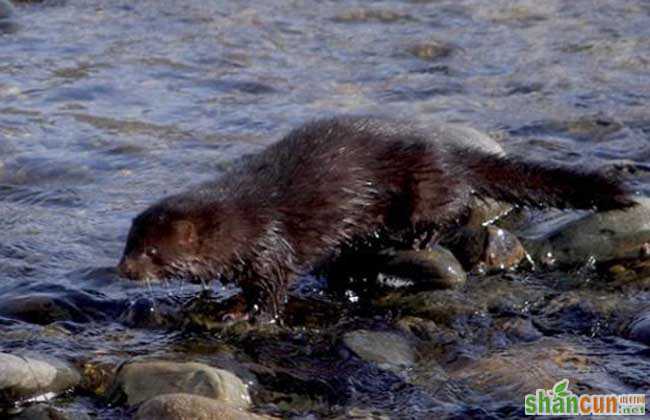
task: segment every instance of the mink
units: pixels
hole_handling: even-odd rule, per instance
[[[490,198],[523,206],[604,210],[621,209],[634,204],[620,181],[595,171],[530,162],[519,158],[501,156],[443,141],[410,124],[383,118],[342,116],[307,123],[289,132],[285,137],[256,154],[240,160],[216,179],[163,199],[142,212],[133,221],[118,269],[123,276],[138,280],[177,278],[206,282],[214,279],[236,283],[243,290],[235,306],[247,316],[281,316],[289,286],[301,275],[311,272],[347,249],[360,249],[387,246],[420,247],[456,227],[467,212],[471,197]]]

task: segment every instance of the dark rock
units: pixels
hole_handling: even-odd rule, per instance
[[[547,302],[542,307],[533,310],[535,325],[546,334],[560,334],[568,332],[590,336],[606,335],[612,332],[610,323],[619,308],[620,300],[610,296],[588,290],[582,291],[571,291],[560,294]]]
[[[647,308],[639,314],[629,325],[628,330],[629,330],[628,335],[630,339],[650,346],[650,308]]]
[[[44,285],[39,293],[27,291],[23,294],[8,294],[0,299],[0,315],[9,318],[20,320],[34,324],[45,325],[58,321],[70,321],[78,323],[86,323],[95,320],[103,320],[112,318],[119,308],[114,302],[104,300],[101,295],[97,295],[77,290],[54,288],[48,291]]]
[[[406,333],[412,334],[421,340],[429,341],[439,334],[440,329],[433,321],[411,316],[407,316],[402,318],[397,322],[397,326]]]
[[[466,282],[467,276],[460,263],[450,251],[440,246],[436,246],[428,250],[397,251],[391,254],[378,270],[384,275],[384,281],[400,279],[411,281],[417,288],[436,289],[444,289],[462,286]]]
[[[120,316],[120,321],[126,325],[133,328],[156,328],[167,327],[172,328],[177,327],[182,324],[185,320],[182,315],[181,310],[175,301],[163,298],[159,299],[152,299],[148,297],[141,297],[129,303],[125,310]]]
[[[86,413],[76,410],[65,410],[46,404],[37,404],[28,407],[12,419],[15,420],[90,420],[91,417]]]
[[[519,341],[530,342],[535,341],[543,337],[543,335],[532,323],[530,319],[526,318],[515,317],[505,320],[500,327],[512,341]]]
[[[431,291],[404,294],[396,293],[386,295],[374,301],[374,305],[399,311],[403,316],[413,316],[431,320],[442,326],[451,326],[455,324],[459,318],[466,318],[476,314],[486,312],[486,307],[484,303],[477,303],[470,300],[466,294],[454,289],[449,290]]]
[[[444,246],[448,247],[461,264],[464,269],[468,270],[472,270],[480,263],[485,251],[485,247],[487,240],[488,231],[484,227],[480,226],[482,222],[472,223],[478,227],[465,226],[454,232],[452,238],[447,238],[443,241]]]

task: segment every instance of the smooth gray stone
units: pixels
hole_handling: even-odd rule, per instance
[[[242,380],[230,372],[199,363],[179,363],[163,361],[142,361],[128,363],[122,366],[117,373],[111,394],[121,392],[126,395],[128,405],[135,405],[160,395],[172,393],[184,393],[205,396],[228,404],[234,407],[246,408],[250,406],[251,401],[247,386]]]
[[[645,243],[650,242],[650,198],[636,198],[639,205],[628,209],[588,214],[580,219],[571,221],[544,237],[524,240],[524,246],[533,256],[535,260],[547,261],[562,265],[576,265],[583,264],[593,258],[597,262],[602,262],[630,258],[638,258]]]
[[[80,375],[73,367],[62,361],[42,355],[32,354],[21,356],[5,353],[0,353],[0,404],[8,405],[19,401],[49,394],[56,394],[76,386],[80,380]]]
[[[134,420],[179,420],[184,419],[219,420],[256,420],[271,419],[271,417],[258,415],[248,412],[241,408],[231,406],[225,403],[209,398],[190,394],[177,393],[162,395],[151,399],[142,404],[134,417]]]
[[[405,338],[395,333],[364,330],[356,330],[345,334],[343,338],[344,344],[359,357],[366,361],[375,363],[383,368],[406,367],[413,365],[416,357],[415,352],[410,342]]]

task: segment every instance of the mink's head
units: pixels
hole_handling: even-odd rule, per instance
[[[122,258],[118,266],[118,270],[122,276],[135,280],[149,280],[176,277],[195,279],[204,279],[208,274],[201,258],[201,247],[199,231],[199,218],[193,217],[186,211],[180,211],[167,203],[163,201],[146,210],[135,218],[130,229]]]

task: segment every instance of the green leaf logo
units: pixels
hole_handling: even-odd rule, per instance
[[[568,387],[568,379],[564,379],[564,380],[557,382],[553,387],[553,392],[554,396],[561,397],[568,397],[570,394],[567,389]]]

